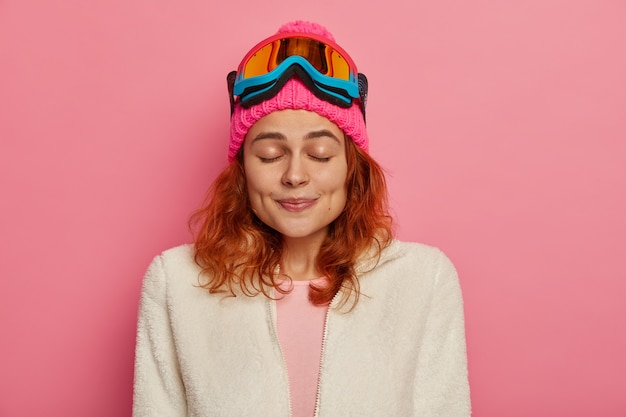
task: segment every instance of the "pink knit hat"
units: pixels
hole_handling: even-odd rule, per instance
[[[297,78],[291,78],[275,96],[249,108],[244,108],[236,103],[231,117],[230,136],[228,159],[231,163],[241,146],[250,127],[261,118],[275,111],[289,109],[300,109],[315,112],[333,122],[361,148],[366,151],[368,150],[368,138],[363,114],[358,104],[354,102],[350,108],[343,108],[318,98]],[[318,24],[304,21],[296,21],[283,25],[277,33],[309,33],[322,36],[334,42],[334,38],[327,29]]]

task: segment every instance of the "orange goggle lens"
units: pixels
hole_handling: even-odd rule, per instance
[[[292,56],[299,56],[304,58],[323,75],[344,80],[350,80],[351,71],[356,75],[356,70],[341,51],[332,46],[314,39],[303,37],[290,37],[277,39],[258,48],[243,62],[240,71],[244,79],[267,74],[274,70],[286,59]]]

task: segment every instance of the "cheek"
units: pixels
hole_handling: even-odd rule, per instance
[[[347,194],[345,188],[341,188],[343,189],[339,192],[338,193],[338,200],[340,201],[339,205],[341,210],[343,211],[345,209],[347,202]]]
[[[338,183],[338,189],[340,194],[343,201],[343,205],[342,210],[346,206],[348,198],[347,179],[347,168],[346,170],[341,178],[343,179]]]
[[[331,173],[326,177],[325,181],[329,189],[333,190],[336,193],[341,193],[346,194],[347,170],[339,169]]]
[[[262,206],[261,201],[261,197],[258,191],[248,182],[247,190],[247,194],[250,207],[252,212],[258,215],[259,210],[261,210]]]
[[[263,179],[263,177],[257,173],[251,173],[250,175],[246,175],[246,181],[248,197],[251,205],[253,209],[259,209],[262,201],[263,197],[270,194],[270,192],[267,188],[266,183]]]
[[[248,195],[251,200],[255,199],[254,198],[258,193],[258,186],[254,180],[253,181],[250,177],[246,177],[246,186]]]

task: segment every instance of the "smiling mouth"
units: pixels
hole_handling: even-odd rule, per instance
[[[288,211],[293,212],[300,212],[305,210],[314,205],[317,201],[317,199],[285,199],[283,200],[277,200],[277,203],[283,208]]]

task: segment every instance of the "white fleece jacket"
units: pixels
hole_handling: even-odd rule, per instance
[[[383,253],[377,265],[373,259],[363,259],[357,268],[362,295],[355,309],[347,313],[339,311],[331,305],[327,319],[319,382],[317,417],[468,417],[470,413],[462,298],[455,268],[440,250],[421,244],[395,241]],[[215,417],[290,417],[287,371],[276,334],[274,302],[264,297],[226,297],[209,293],[198,286],[200,269],[193,261],[193,246],[185,245],[168,250],[153,260],[144,279],[140,305],[136,353],[133,417]]]

